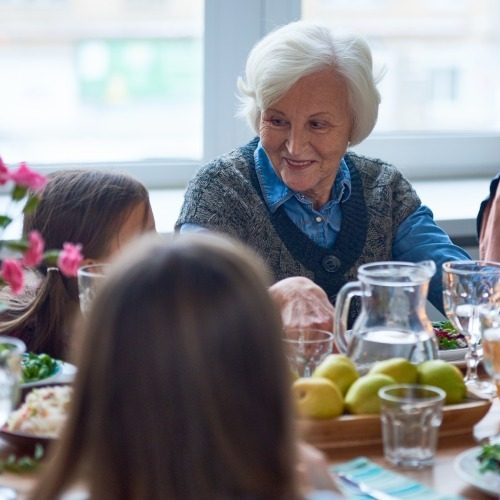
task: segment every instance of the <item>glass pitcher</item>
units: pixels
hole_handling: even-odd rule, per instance
[[[361,265],[358,270],[358,281],[347,283],[340,290],[336,300],[335,342],[340,352],[345,353],[354,361],[360,373],[366,373],[375,362],[395,357],[403,357],[415,363],[419,363],[429,359],[437,358],[438,348],[431,322],[427,316],[425,306],[429,282],[436,269],[434,261],[424,261],[419,263],[401,262],[379,262]],[[350,302],[355,295],[361,297],[361,312],[355,321],[351,332],[347,332],[347,325]]]

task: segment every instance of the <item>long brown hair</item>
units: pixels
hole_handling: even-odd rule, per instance
[[[145,209],[145,225],[149,209],[149,199],[147,190],[140,182],[124,174],[89,170],[65,170],[50,174],[48,182],[41,194],[40,202],[34,211],[26,215],[23,222],[23,232],[25,236],[32,230],[38,230],[45,240],[46,248],[59,249],[67,241],[82,244],[85,258],[100,259],[108,254],[108,246],[132,210],[142,202]],[[9,295],[8,308],[0,317],[0,333],[14,335],[25,341],[29,351],[45,352],[59,358],[64,357],[68,341],[68,333],[73,315],[78,309],[78,297],[76,280],[64,277],[58,270],[41,265],[33,276],[25,294],[18,297]]]
[[[296,499],[294,465],[295,461],[289,401],[289,378],[281,343],[281,320],[267,292],[267,280],[262,264],[253,253],[218,237],[181,235],[168,244],[150,242],[134,260],[115,264],[121,270],[111,276],[96,299],[83,335],[83,344],[70,415],[53,460],[47,467],[32,497],[38,500],[52,500],[75,482],[83,479],[93,500],[218,499],[224,498],[273,499]]]

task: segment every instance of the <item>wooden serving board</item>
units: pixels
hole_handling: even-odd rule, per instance
[[[301,438],[320,449],[340,448],[376,444],[382,443],[380,415],[343,415],[337,418],[325,420],[301,419],[296,420],[297,430]],[[443,419],[440,429],[439,436],[448,436],[472,433],[474,426],[486,415],[492,404],[491,400],[469,397],[463,403],[452,405],[444,405],[443,410]]]

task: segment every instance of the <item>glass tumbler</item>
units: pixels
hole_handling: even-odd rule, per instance
[[[91,304],[98,290],[104,279],[109,268],[109,264],[93,264],[91,265],[83,266],[79,268],[77,274],[80,308],[85,315],[90,310]]]
[[[333,351],[334,339],[333,333],[319,329],[305,328],[298,328],[296,329],[286,329],[284,333],[285,353],[289,363],[291,371],[295,376],[302,377],[309,377],[317,366],[323,361],[325,357]]]
[[[5,336],[0,336],[0,427],[4,425],[7,420],[10,413],[15,406],[18,400],[21,381],[22,367],[21,363],[23,354],[26,350],[25,343],[16,338]]]
[[[408,468],[423,468],[433,463],[438,437],[438,433],[442,420],[442,408],[446,393],[442,389],[432,386],[413,384],[396,384],[381,388],[378,393],[381,403],[381,415],[384,456],[386,460],[395,465]]]

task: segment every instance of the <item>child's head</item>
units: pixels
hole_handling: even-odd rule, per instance
[[[88,473],[92,498],[103,498],[105,490],[109,498],[221,498],[225,497],[290,498],[294,487],[293,452],[289,402],[289,374],[282,349],[281,321],[267,290],[267,276],[262,263],[255,255],[241,246],[217,236],[179,236],[170,242],[149,242],[139,251],[133,247],[134,258],[119,261],[94,303],[85,329],[72,411],[63,441],[63,449],[54,474],[72,475],[81,464]]]
[[[147,189],[138,181],[124,174],[90,170],[65,170],[50,174],[46,186],[40,194],[41,198],[35,210],[24,217],[23,231],[25,235],[32,230],[39,230],[49,250],[62,248],[64,242],[81,243],[84,256],[84,264],[107,260],[130,240],[142,233],[155,229]],[[76,279],[63,276],[56,268],[48,268],[43,263],[37,270],[39,274],[23,296],[9,297],[9,310],[3,314],[0,332],[17,336],[26,342],[29,351],[44,352],[57,357],[66,357],[72,318],[78,310],[78,292]]]
[[[82,244],[82,251],[86,260],[105,260],[132,238],[148,230],[154,230],[154,220],[146,188],[138,181],[124,174],[93,170],[62,170],[49,175],[47,184],[41,193],[41,199],[35,211],[25,216],[23,227],[23,234],[35,229],[39,231],[45,240],[47,248],[61,248],[64,242],[68,241]]]

